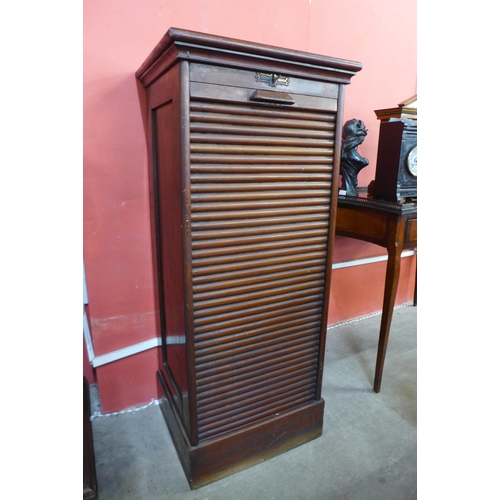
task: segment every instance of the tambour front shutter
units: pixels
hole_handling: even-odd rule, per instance
[[[193,312],[199,439],[215,436],[315,399],[331,198],[335,114],[291,109],[273,109],[267,106],[190,100],[190,158]]]

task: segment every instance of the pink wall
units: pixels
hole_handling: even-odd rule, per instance
[[[147,190],[147,151],[140,102],[144,95],[136,83],[135,72],[169,27],[184,28],[363,62],[364,69],[353,78],[346,92],[345,120],[355,117],[364,121],[370,132],[358,151],[371,162],[359,175],[359,186],[366,186],[374,177],[378,131],[378,122],[373,110],[393,106],[416,93],[416,0],[380,0],[373,2],[361,0],[186,0],[85,0],[84,6],[84,255],[95,354],[99,355],[155,337],[153,287]],[[96,372],[101,394],[103,411],[116,411],[148,401],[156,396],[155,365],[155,350],[98,368]],[[340,238],[334,260],[344,259],[343,246],[354,245]],[[365,253],[366,243],[354,242],[359,253]],[[378,283],[380,271],[373,269],[373,280]]]

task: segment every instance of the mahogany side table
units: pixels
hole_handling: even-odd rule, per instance
[[[336,234],[369,242],[382,246],[388,250],[388,257],[384,292],[383,305],[373,392],[380,393],[382,375],[396,295],[399,280],[402,250],[417,248],[417,202],[397,203],[361,197],[355,197],[339,195],[336,222]],[[414,305],[416,305],[416,281],[415,288]]]

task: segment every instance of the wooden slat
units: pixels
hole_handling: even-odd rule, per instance
[[[289,321],[292,325],[295,320],[311,322],[309,321],[316,320],[320,317],[321,311],[321,307],[309,307],[302,311],[297,310],[289,314],[280,311],[281,315],[277,313],[272,317],[249,324],[238,325],[214,330],[210,329],[199,333],[195,333],[195,342],[218,338],[223,341],[225,336],[229,337],[236,334],[247,331],[252,328],[257,332],[261,327],[265,332],[272,328],[277,329],[281,327],[284,321]]]
[[[206,354],[228,350],[228,344],[233,348],[263,342],[273,339],[277,339],[286,338],[297,335],[308,335],[315,332],[317,333],[320,325],[319,320],[311,321],[311,318],[307,318],[301,321],[294,321],[292,325],[290,321],[281,324],[279,328],[269,328],[251,329],[245,332],[236,333],[231,335],[227,335],[223,338],[219,339],[211,339],[203,341],[197,340],[197,350]]]
[[[191,155],[198,153],[207,154],[242,155],[287,155],[318,156],[324,156],[331,157],[333,152],[332,148],[320,147],[314,147],[280,146],[236,144],[218,144],[196,143],[191,145]]]
[[[200,326],[205,325],[211,322],[215,322],[225,318],[229,319],[261,312],[274,310],[280,307],[284,307],[284,303],[289,304],[303,304],[307,301],[314,300],[322,296],[323,289],[319,287],[312,292],[309,290],[302,290],[293,294],[284,294],[267,297],[258,300],[241,302],[240,303],[211,309],[199,310],[195,316],[194,323]],[[278,329],[274,328],[274,332],[286,332],[285,328],[286,324],[282,324]],[[205,344],[198,342],[200,348],[207,347]],[[252,336],[249,332],[246,338]]]
[[[242,238],[264,237],[269,233],[279,233],[285,235],[290,232],[294,234],[303,231],[310,233],[317,230],[321,231],[328,228],[329,220],[318,220],[280,224],[276,224],[274,219],[267,219],[259,226],[252,225],[245,227],[241,227],[241,225],[237,225],[228,229],[219,228],[215,230],[208,228],[199,229],[192,232],[193,248],[199,248],[199,242],[205,242],[205,245],[212,245],[208,240],[217,239],[218,241]]]
[[[314,368],[312,358],[299,363],[295,362],[281,363],[277,366],[270,368],[266,367],[258,373],[253,373],[251,378],[252,382],[249,384],[247,376],[237,379],[233,378],[226,380],[200,386],[198,391],[199,401],[223,399],[227,395],[243,393],[247,391],[251,391],[257,388],[271,380],[280,380],[292,378],[295,374],[310,373],[312,368]]]
[[[328,222],[329,216],[329,212],[319,212],[318,211],[305,215],[297,215],[291,218],[288,215],[280,217],[262,217],[259,219],[237,219],[208,221],[198,222],[193,222],[192,227],[193,231],[198,231],[201,238],[205,235],[212,234],[214,230],[220,230],[222,238],[226,234],[222,231],[228,230],[227,236],[233,234],[235,229],[240,230],[244,230],[252,232],[251,227],[267,227],[269,231],[273,226],[278,230],[284,231],[280,228],[292,229],[297,230],[302,228],[315,227],[314,224],[318,227],[323,227],[322,222]]]
[[[230,395],[226,393],[224,398],[209,401],[205,400],[199,401],[199,405],[200,415],[203,415],[205,422],[209,422],[213,416],[219,415],[222,419],[226,416],[233,415],[242,407],[251,408],[256,403],[261,402],[267,398],[285,396],[304,386],[308,386],[315,383],[315,377],[310,373],[295,374],[292,382],[289,380],[273,380],[263,384],[255,390],[251,390],[244,394],[238,394]],[[221,407],[225,409],[224,413],[219,412]]]
[[[204,376],[210,376],[211,374],[224,373],[229,377],[238,371],[231,368],[234,364],[240,369],[245,366],[251,366],[258,367],[261,362],[265,362],[270,359],[274,359],[276,364],[280,363],[282,358],[278,349],[279,346],[275,346],[264,349],[257,353],[244,353],[239,356],[232,356],[205,363],[199,366],[206,368]],[[285,359],[285,353],[296,358],[301,354],[301,351],[308,352],[317,352],[319,344],[319,334],[315,338],[307,339],[301,344],[300,340],[295,341],[295,343],[289,342],[280,347],[280,350],[283,351],[283,359]],[[249,377],[247,379],[250,383],[253,379]]]
[[[214,113],[198,112],[192,111],[190,115],[190,119],[192,123],[197,122],[208,123],[229,124],[261,127],[272,126],[273,128],[303,128],[315,130],[324,130],[333,132],[334,127],[333,123],[322,121],[297,119],[297,117],[289,118],[279,118],[281,117],[272,118],[260,115],[241,115],[221,113]]]
[[[267,327],[274,326],[275,329],[280,321],[287,319],[291,321],[298,319],[307,319],[310,321],[314,319],[318,313],[321,313],[321,303],[315,307],[310,305],[295,308],[294,310],[288,309],[284,309],[261,315],[262,319],[255,318],[253,322],[240,323],[237,321],[230,321],[219,328],[213,328],[209,325],[203,327],[195,328],[195,334],[196,338],[204,339],[217,337],[223,340],[224,336],[228,336],[247,331],[251,328]],[[198,358],[198,351],[196,355]]]
[[[253,317],[257,314],[269,313],[285,307],[304,307],[311,302],[317,302],[322,300],[323,296],[320,294],[310,296],[300,297],[293,300],[278,301],[274,301],[268,304],[250,308],[246,310],[237,310],[227,313],[217,315],[208,315],[201,317],[197,317],[194,321],[195,328],[200,328],[206,325],[213,325],[225,321],[230,321],[234,320],[244,322],[244,317]]]
[[[271,378],[262,378],[258,381],[253,381],[251,385],[246,383],[244,387],[240,386],[236,388],[231,387],[217,392],[211,391],[203,394],[199,401],[199,407],[205,414],[212,408],[223,406],[231,405],[238,401],[242,401],[242,404],[250,404],[254,401],[258,401],[259,395],[262,401],[264,395],[281,389],[283,393],[294,389],[290,381],[292,380],[296,383],[295,387],[304,383],[314,381],[316,377],[310,366],[305,365],[301,370],[297,370],[278,376],[274,376]]]
[[[318,190],[317,194],[321,194],[329,193],[330,185],[330,181],[314,182],[286,182],[277,180],[273,182],[239,182],[207,183],[203,182],[193,183],[191,187],[191,193],[208,193],[212,192],[219,193],[232,193],[244,191],[247,192],[274,191],[279,190],[287,191],[299,188],[306,190]],[[287,195],[287,193],[282,193],[282,195]]]
[[[277,182],[281,184],[285,183],[290,184],[298,181],[304,183],[304,186],[309,186],[311,182],[313,186],[329,187],[331,180],[331,173],[267,173],[262,173],[262,169],[260,173],[254,173],[240,174],[229,171],[221,175],[213,174],[191,174],[191,181],[194,183],[210,183],[216,185],[222,183],[234,183],[239,182],[252,184],[256,182],[263,183]],[[321,182],[320,185],[315,183]]]
[[[305,147],[309,146],[317,148],[321,146],[331,148],[332,142],[329,136],[324,138],[308,137],[294,137],[270,135],[256,135],[252,133],[252,135],[223,133],[211,133],[201,130],[206,133],[191,133],[191,143],[195,144],[199,143],[218,144],[256,145],[261,146],[283,146],[287,145],[291,147]]]
[[[223,256],[231,258],[236,254],[242,254],[241,258],[245,258],[245,253],[251,252],[255,252],[258,259],[259,252],[280,251],[284,251],[287,249],[302,247],[306,245],[324,245],[326,242],[324,235],[322,234],[307,235],[301,234],[298,239],[291,237],[280,241],[260,242],[253,244],[246,242],[244,249],[239,245],[209,248],[205,247],[200,249],[192,249],[192,253],[193,259],[204,259],[217,258]]]
[[[190,129],[192,133],[236,134],[241,135],[251,134],[254,136],[270,136],[279,137],[302,138],[333,139],[333,129],[328,128],[320,129],[298,128],[277,128],[272,126],[272,123],[268,123],[262,126],[249,125],[239,124],[237,125],[229,123],[220,124],[216,122],[207,123],[192,121],[190,125]]]
[[[252,154],[240,155],[236,154],[196,153],[190,153],[190,161],[193,163],[215,163],[238,164],[274,164],[300,164],[304,163],[315,164],[324,164],[331,165],[331,157],[327,155],[319,155],[297,156],[293,154]]]
[[[329,215],[329,211],[327,206],[308,206],[306,207],[289,207],[279,208],[238,210],[228,211],[207,211],[199,213],[192,213],[191,217],[192,223],[192,227],[198,227],[195,225],[202,220],[203,224],[197,224],[201,227],[206,225],[215,224],[219,221],[223,221],[227,224],[234,222],[240,222],[243,218],[246,223],[250,223],[252,219],[256,218],[279,217],[289,217],[294,221],[309,216],[325,217]],[[261,222],[257,219],[257,223]]]
[[[296,344],[304,345],[307,339],[317,337],[319,328],[315,327],[310,329],[296,329],[297,331],[278,336],[272,332],[264,335],[254,336],[250,338],[230,341],[230,342],[221,343],[210,348],[198,348],[197,353],[199,363],[223,359],[230,356],[232,360],[236,359],[235,356],[243,356],[255,353],[257,349],[271,347],[275,349],[283,347],[285,342],[293,342]]]
[[[261,340],[284,337],[301,332],[308,335],[312,332],[318,332],[321,323],[320,318],[309,317],[307,316],[296,318],[286,318],[282,320],[278,327],[272,324],[256,327],[254,325],[245,331],[235,332],[219,337],[215,335],[197,335],[196,344],[197,351],[210,353],[226,349],[226,345],[240,345],[257,343]]]
[[[259,420],[299,406],[303,403],[310,402],[313,395],[313,391],[308,391],[308,393],[303,395],[297,395],[291,392],[287,397],[282,399],[278,405],[275,401],[265,405],[258,406],[256,411],[250,412],[242,412],[237,420],[233,417],[214,422],[210,426],[200,421],[200,439],[208,439],[221,433],[230,431]]]
[[[296,352],[282,357],[278,366],[272,358],[261,362],[257,365],[238,366],[234,371],[221,370],[217,373],[206,374],[207,372],[203,373],[197,384],[200,394],[205,390],[222,390],[226,387],[230,386],[234,383],[244,383],[248,384],[252,381],[257,381],[263,376],[272,376],[277,369],[279,368],[292,373],[294,368],[306,363],[312,370],[317,362],[316,358],[317,350],[312,349],[298,356]]]
[[[198,385],[198,393],[200,398],[204,398],[206,392],[208,397],[212,394],[239,389],[243,387],[249,387],[253,384],[258,384],[263,380],[276,376],[282,375],[289,376],[304,367],[310,370],[314,368],[315,358],[314,350],[309,353],[299,358],[282,358],[279,365],[271,361],[265,362],[261,362],[257,367],[251,367],[246,371],[239,371],[228,374],[224,373],[212,375],[211,377],[204,377]]]
[[[193,276],[207,277],[208,280],[212,274],[226,273],[243,269],[248,270],[257,267],[264,267],[272,265],[282,265],[290,263],[301,263],[313,259],[324,259],[324,248],[319,247],[317,251],[300,253],[278,254],[277,256],[268,258],[259,258],[259,256],[252,255],[252,259],[241,258],[241,254],[235,258],[232,262],[226,259],[225,261],[217,265],[205,266],[198,260],[193,270]]]
[[[230,423],[234,426],[237,421],[245,420],[254,417],[269,407],[270,404],[284,403],[292,396],[296,397],[298,392],[308,392],[315,386],[315,379],[308,378],[297,382],[289,382],[289,387],[282,387],[269,393],[262,393],[260,397],[255,396],[251,398],[243,404],[232,407],[220,409],[216,412],[212,411],[200,411],[200,418],[204,423],[200,426],[204,429],[208,429],[211,423],[218,425]]]
[[[200,200],[193,200],[191,207],[193,215],[198,216],[199,213],[218,211],[239,210],[253,210],[277,208],[298,207],[296,206],[307,207],[323,205],[329,202],[329,198],[324,196],[316,196],[308,198],[302,196],[299,205],[296,198],[276,198],[256,200],[257,199],[249,199],[238,201],[233,201],[223,198],[224,203],[208,200],[208,203],[200,202]],[[331,193],[325,193],[329,196]]]
[[[280,127],[282,123],[294,122],[302,123],[302,128],[310,128],[309,124],[314,123],[321,124],[321,128],[331,130],[335,130],[335,121],[327,118],[334,116],[330,113],[320,113],[313,111],[301,111],[294,109],[286,109],[275,107],[271,109],[265,106],[242,106],[230,104],[218,104],[203,102],[197,102],[191,101],[190,112],[191,122],[204,121],[213,122],[222,116],[227,120],[232,122],[247,123],[255,123],[251,120],[261,120],[271,126],[276,127]]]
[[[266,288],[266,284],[272,284],[287,280],[301,280],[310,279],[314,276],[321,276],[324,271],[324,263],[317,265],[310,265],[301,269],[292,269],[284,271],[272,272],[267,272],[256,276],[252,275],[227,279],[221,279],[217,281],[211,281],[207,283],[193,284],[193,297],[206,293],[214,291],[221,291],[226,295],[232,294],[232,289],[240,291],[241,290],[248,291],[257,289]]]
[[[286,292],[302,290],[310,290],[317,287],[322,287],[324,283],[324,277],[322,272],[312,276],[308,275],[302,279],[292,278],[292,279],[269,282],[267,287],[262,285],[250,287],[241,287],[238,289],[232,289],[229,296],[224,291],[218,290],[196,294],[194,298],[194,303],[195,309],[220,306],[224,305],[244,302],[248,300],[259,299],[267,297],[272,297]]]
[[[245,405],[238,405],[234,408],[223,412],[220,409],[216,412],[200,412],[200,421],[201,419],[200,430],[203,432],[216,426],[218,429],[222,426],[235,427],[256,419],[266,410],[273,406],[285,403],[300,396],[305,393],[308,394],[315,385],[315,380],[307,380],[296,383],[290,383],[291,389],[282,388],[269,394],[262,394],[259,400],[250,399],[250,403]]]
[[[278,357],[274,351],[264,353],[258,356],[248,357],[233,362],[229,359],[223,364],[205,363],[207,364],[197,366],[197,375],[200,379],[209,378],[214,375],[223,373],[229,376],[234,373],[246,372],[251,380],[251,373],[263,366],[267,365],[270,360],[275,364],[279,364],[284,361],[294,359],[299,360],[313,353],[317,353],[318,349],[318,345],[313,343],[309,346],[298,349],[295,347],[281,349]]]
[[[331,165],[328,163],[323,165],[319,164],[302,164],[298,163],[292,164],[267,164],[263,163],[254,165],[248,164],[233,165],[210,163],[207,164],[197,163],[191,165],[191,174],[197,174],[201,173],[210,174],[260,174],[264,173],[268,175],[276,174],[289,175],[297,174],[310,175],[317,173],[326,174],[331,179],[332,172]]]
[[[309,190],[303,189],[290,190],[270,191],[240,192],[223,192],[225,193],[211,192],[206,193],[198,192],[192,193],[191,197],[194,205],[198,202],[211,202],[224,203],[237,201],[254,204],[256,201],[265,200],[272,200],[276,206],[276,200],[295,200],[295,203],[302,198],[311,198],[316,196],[322,199],[317,203],[323,203],[325,196],[330,196],[330,190],[324,189]],[[287,206],[294,206],[290,202]],[[223,205],[223,209],[227,208]]]
[[[314,317],[320,309],[322,298],[317,296],[301,302],[291,305],[287,304],[280,307],[268,307],[263,310],[251,314],[249,313],[235,317],[212,317],[202,322],[195,323],[194,327],[195,335],[197,336],[204,333],[217,331],[219,335],[233,334],[241,331],[245,331],[252,327],[263,325],[278,324],[275,318],[287,315],[291,318],[302,317]],[[198,348],[197,355],[201,356],[202,351]]]
[[[251,279],[256,276],[260,277],[261,275],[271,276],[277,273],[287,273],[294,270],[306,268],[312,270],[323,269],[324,265],[324,257],[302,261],[280,262],[274,265],[247,267],[240,269],[236,269],[205,275],[197,272],[193,279],[193,284],[196,286],[208,283],[223,281],[245,279]]]
[[[284,375],[272,378],[266,377],[255,383],[250,384],[246,384],[242,387],[233,388],[229,391],[212,392],[203,394],[199,399],[199,408],[203,411],[208,411],[215,408],[216,409],[229,404],[233,405],[238,402],[242,404],[246,402],[250,402],[253,395],[262,398],[263,393],[282,388],[290,383],[290,379],[301,381],[305,380],[314,382],[315,378],[311,376],[311,367],[307,366],[306,367]],[[272,380],[273,384],[269,384],[269,380]]]
[[[227,249],[240,244],[240,250],[248,248],[249,245],[258,244],[263,244],[272,242],[295,241],[296,239],[320,237],[327,238],[327,228],[318,228],[316,229],[305,229],[301,231],[295,231],[264,234],[259,234],[248,236],[243,236],[209,239],[199,239],[193,238],[192,248],[195,250],[209,248],[223,247]]]
[[[277,118],[310,120],[325,121],[325,114],[323,113],[290,109],[283,110],[279,108],[274,108],[270,109],[265,107],[259,106],[245,105],[245,106],[212,102],[196,101],[192,100],[190,106],[191,112],[218,113],[225,113],[234,115],[255,116],[259,116],[266,117],[274,121]],[[335,122],[331,121],[331,126],[335,127]]]

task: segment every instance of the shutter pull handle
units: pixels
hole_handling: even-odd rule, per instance
[[[292,105],[296,103],[293,98],[288,94],[283,92],[279,92],[263,90],[256,90],[249,99],[252,101],[257,102],[279,104]]]

